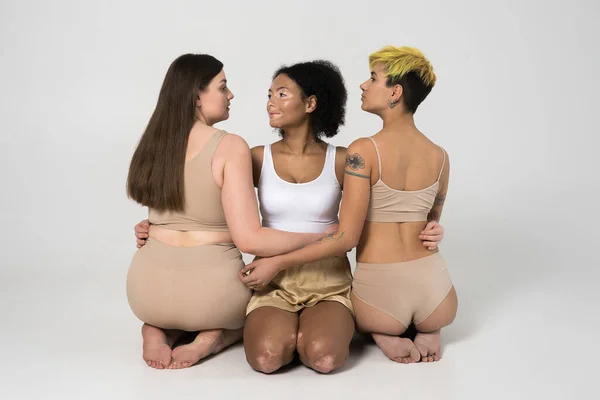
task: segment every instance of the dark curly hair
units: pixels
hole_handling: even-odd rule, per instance
[[[323,136],[330,138],[336,136],[340,126],[344,125],[346,108],[347,92],[343,78],[338,67],[326,60],[314,60],[316,61],[303,62],[279,68],[273,75],[273,79],[282,74],[286,75],[296,83],[302,91],[303,98],[314,95],[317,99],[317,107],[309,116],[309,121],[315,138],[319,139]],[[282,136],[286,133],[282,130],[278,130]]]

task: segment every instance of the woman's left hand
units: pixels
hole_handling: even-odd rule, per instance
[[[240,271],[240,279],[245,285],[254,290],[258,290],[260,288],[269,284],[280,271],[279,265],[274,257],[270,258],[264,258],[258,259],[247,265]]]
[[[444,230],[443,226],[436,221],[430,221],[426,226],[419,236],[419,239],[421,239],[424,246],[429,250],[433,250],[437,248],[439,244],[444,238]]]

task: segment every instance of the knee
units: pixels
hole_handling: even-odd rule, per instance
[[[314,340],[304,346],[304,352],[306,355],[308,366],[321,373],[329,373],[341,367],[348,357],[348,349],[341,351],[333,346],[333,344],[325,340]]]
[[[252,357],[247,357],[248,362],[253,369],[260,372],[267,374],[273,373],[279,369],[283,366],[283,358],[282,354],[273,349],[267,347],[262,349],[256,354]]]
[[[275,372],[290,361],[295,349],[295,343],[296,339],[294,334],[294,337],[287,341],[277,343],[271,339],[263,339],[255,348],[250,351],[246,351],[247,361],[254,370],[267,374]]]

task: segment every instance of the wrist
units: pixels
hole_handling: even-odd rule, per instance
[[[277,267],[280,272],[290,267],[293,263],[291,263],[290,257],[286,254],[282,255],[279,255],[275,257],[276,259],[276,263]]]

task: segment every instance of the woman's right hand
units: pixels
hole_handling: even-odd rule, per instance
[[[141,221],[134,227],[134,228],[136,239],[137,247],[138,249],[142,247],[146,244],[146,241],[149,236],[149,229],[150,225],[148,220],[146,219]]]

